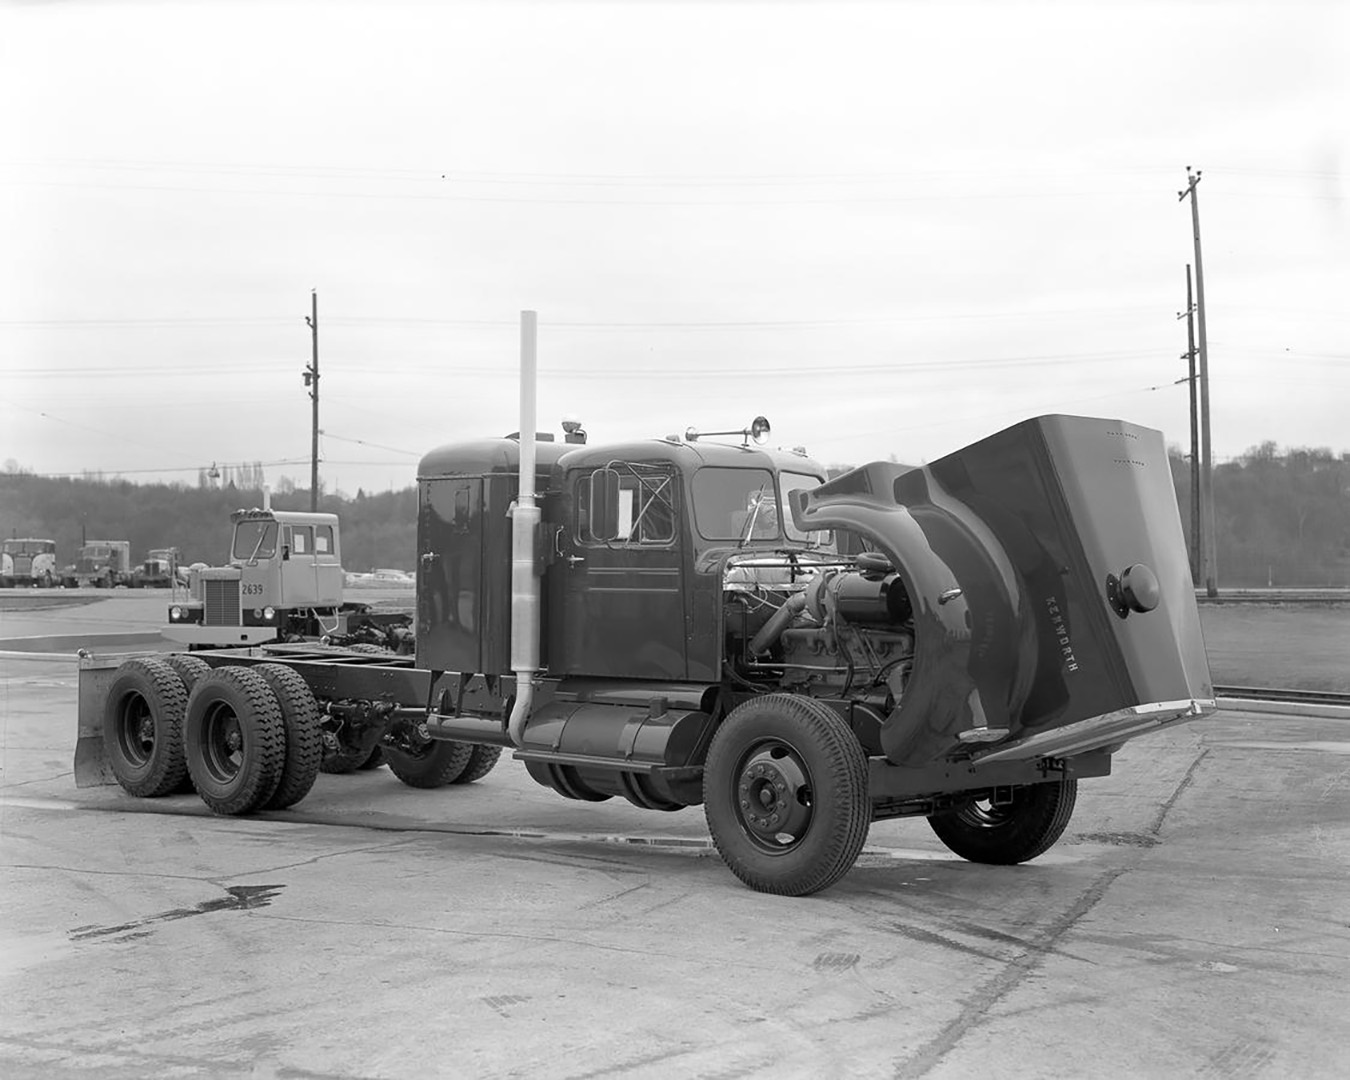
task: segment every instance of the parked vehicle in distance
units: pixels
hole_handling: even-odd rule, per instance
[[[368,572],[346,572],[344,581],[346,586],[358,588],[375,587],[414,589],[416,584],[416,576],[410,572],[388,568],[379,568]]]
[[[130,542],[125,540],[87,540],[81,548],[77,562],[63,572],[63,584],[69,587],[93,587],[110,588],[118,586],[130,586],[135,578],[131,563]]]
[[[150,549],[145,560],[137,566],[133,576],[132,587],[169,587],[177,583],[181,553],[177,547]]]
[[[340,561],[340,529],[335,514],[280,510],[268,507],[234,511],[231,516],[233,531],[229,564],[218,568],[195,564],[188,571],[188,599],[171,603],[164,637],[194,649],[321,639],[344,642],[356,634],[357,641],[397,648],[388,638],[395,622],[406,626],[409,618],[366,615],[366,605],[346,603],[343,593],[345,576]]]
[[[52,539],[26,538],[11,538],[0,542],[0,587],[7,588],[32,586],[50,588],[59,584],[56,562],[56,545]]]

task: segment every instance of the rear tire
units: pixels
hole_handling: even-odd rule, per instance
[[[361,769],[379,747],[369,750],[362,747],[338,749],[323,756],[320,765],[320,771],[329,774],[345,775]]]
[[[179,675],[184,685],[186,692],[190,693],[198,679],[210,671],[210,665],[198,657],[194,657],[183,653],[168,653],[163,658],[164,662]]]
[[[460,785],[475,782],[483,778],[496,766],[502,752],[502,747],[487,745],[474,745],[467,763],[462,773],[452,780],[452,784]]]
[[[252,668],[267,682],[278,702],[285,731],[285,758],[281,777],[274,792],[259,808],[267,810],[284,809],[297,803],[309,793],[318,774],[323,750],[318,705],[307,683],[296,671],[281,664],[263,663]]]
[[[381,746],[377,745],[370,753],[362,763],[357,767],[359,771],[368,771],[376,769],[384,765],[386,760]]]
[[[109,688],[104,708],[103,733],[106,757],[119,784],[131,795],[146,798],[167,795],[177,790],[187,773],[184,751],[184,720],[188,695],[178,675],[165,663],[156,659],[132,659],[120,665]]]
[[[865,843],[871,818],[865,753],[849,725],[825,705],[811,698],[789,694],[770,694],[743,702],[726,717],[712,739],[704,768],[705,816],[716,848],[730,870],[753,890],[782,895],[805,896],[832,885],[850,869]]]
[[[464,774],[471,758],[474,747],[470,744],[443,740],[434,740],[416,750],[407,750],[386,746],[385,754],[390,770],[406,785],[422,789],[435,789],[454,783]]]
[[[209,665],[199,658],[180,653],[170,653],[163,656],[163,661],[177,673],[183,683],[186,696],[190,694],[197,680],[211,670]],[[196,791],[185,762],[183,778],[175,789],[173,794],[190,794]]]
[[[286,740],[280,705],[264,677],[242,666],[232,665],[215,668],[197,682],[188,700],[185,728],[186,757],[194,785],[205,803],[217,814],[242,815],[257,809],[273,795],[280,781],[285,763]]]
[[[1013,865],[1033,859],[1048,850],[1062,835],[1072,815],[1076,800],[1077,780],[1067,779],[1016,787],[1012,803],[996,805],[985,799],[973,800],[958,809],[930,817],[929,824],[940,840],[953,852],[969,861],[998,865]]]

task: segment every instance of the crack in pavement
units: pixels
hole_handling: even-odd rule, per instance
[[[894,1073],[896,1080],[914,1080],[925,1075],[965,1037],[966,1033],[978,1025],[997,1002],[1009,994],[1053,952],[1061,939],[1100,902],[1116,880],[1136,867],[1148,849],[1140,847],[1128,864],[1104,872],[1084,891],[1072,905],[1041,932],[1028,941],[1026,950],[978,988],[965,1002],[957,1016],[915,1052],[898,1064]],[[1169,813],[1192,782],[1200,765],[1208,755],[1209,749],[1205,748],[1197,755],[1171,795],[1160,808],[1148,830],[1150,834],[1157,835]]]
[[[1062,937],[1099,903],[1112,884],[1130,868],[1121,867],[1104,873],[1080,895],[1077,901],[1030,941],[1028,950],[1011,961],[999,973],[988,980],[967,1000],[957,1017],[913,1054],[899,1064],[894,1073],[896,1080],[911,1080],[924,1076],[978,1024],[995,1004],[1009,993],[1040,965]]]
[[[1148,829],[1148,833],[1154,836],[1158,836],[1166,818],[1186,789],[1190,786],[1199,767],[1211,751],[1207,746],[1198,755],[1192,763],[1172,794],[1165,802],[1159,810]]]

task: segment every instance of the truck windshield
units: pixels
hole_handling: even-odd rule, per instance
[[[234,559],[246,562],[261,558],[271,558],[276,552],[276,522],[271,520],[240,521],[236,526],[232,555]]]
[[[776,512],[774,479],[768,470],[706,467],[695,472],[692,484],[695,521],[700,534],[704,539],[736,541],[747,539],[776,539],[780,537]]]
[[[3,542],[3,553],[14,555],[34,555],[55,552],[55,542],[41,540],[11,539]]]

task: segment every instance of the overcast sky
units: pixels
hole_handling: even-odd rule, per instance
[[[1188,445],[1184,270],[1194,258],[1185,166],[1198,167],[1216,457],[1234,456],[1257,442],[1350,448],[1350,4],[949,3],[180,3],[8,3],[0,14],[0,457],[37,473],[103,473],[192,482],[210,464],[264,463],[268,478],[308,482],[311,414],[301,374],[310,357],[309,292],[319,293],[323,480],[349,494],[412,484],[419,455],[442,443],[516,429],[519,311],[539,311],[540,428],[578,416],[595,440],[741,427],[762,412],[773,422],[773,444],[802,445],[826,463],[929,460],[1025,417],[1052,411],[1118,417],[1162,429],[1170,443]]]

